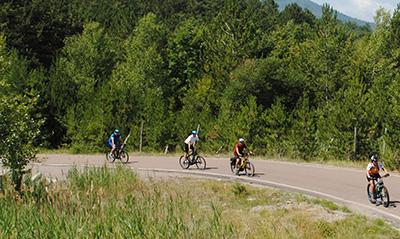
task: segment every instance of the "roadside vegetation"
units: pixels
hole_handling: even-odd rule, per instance
[[[2,193],[0,197],[0,237],[5,238],[368,238],[372,235],[376,238],[398,238],[400,233],[381,219],[372,219],[353,213],[345,207],[338,206],[330,201],[307,197],[301,194],[290,193],[278,190],[255,187],[239,183],[195,178],[158,178],[147,176],[140,176],[129,169],[120,166],[113,168],[103,166],[99,168],[87,168],[82,171],[76,169],[70,170],[66,181],[52,183],[43,177],[24,181],[21,192],[16,192],[5,176],[2,181]]]
[[[13,161],[31,160],[31,155],[16,155],[6,151],[16,139],[22,145],[55,149],[69,149],[74,153],[98,153],[103,151],[108,138],[116,127],[124,136],[131,133],[127,148],[131,151],[162,152],[165,148],[178,153],[185,137],[200,124],[199,135],[207,152],[230,152],[238,138],[244,138],[249,147],[260,156],[297,158],[305,161],[332,160],[355,161],[367,159],[372,154],[379,154],[388,168],[395,169],[400,167],[400,128],[398,121],[400,114],[399,55],[400,43],[398,31],[400,24],[400,8],[392,12],[382,9],[376,12],[375,28],[340,21],[335,10],[327,4],[322,7],[320,19],[295,3],[287,5],[281,12],[276,1],[244,0],[178,0],[174,1],[122,0],[59,0],[1,1],[0,24],[0,134],[0,157],[7,159],[15,170],[16,182],[24,172]]]

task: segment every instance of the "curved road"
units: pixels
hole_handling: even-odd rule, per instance
[[[370,204],[366,196],[366,188],[367,182],[365,176],[365,170],[313,164],[305,163],[295,163],[287,162],[251,159],[255,167],[255,175],[251,179],[244,175],[234,176],[230,170],[228,158],[224,158],[206,157],[207,165],[206,170],[197,170],[195,165],[184,171],[179,165],[177,156],[130,156],[129,163],[125,165],[141,173],[146,172],[150,175],[160,172],[172,173],[186,175],[194,175],[233,180],[240,180],[249,183],[301,192],[310,195],[328,199],[345,206],[356,212],[366,214],[375,214],[394,223],[398,229],[400,225],[400,208],[396,208],[400,203],[400,178],[398,174],[392,173],[390,177],[384,179],[386,185],[389,190],[391,203],[388,208],[378,205]],[[41,172],[43,175],[61,180],[65,179],[66,172],[75,165],[79,167],[90,166],[102,166],[107,163],[104,155],[79,155],[51,154],[49,155],[38,155],[39,159],[44,160],[40,163],[33,163],[33,173]],[[108,165],[116,165],[120,162],[116,162]]]

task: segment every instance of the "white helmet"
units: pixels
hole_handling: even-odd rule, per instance
[[[378,161],[378,157],[374,155],[371,157],[372,162],[373,161]]]
[[[245,140],[242,138],[240,138],[239,141],[240,143],[244,143]]]

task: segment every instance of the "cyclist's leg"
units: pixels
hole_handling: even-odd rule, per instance
[[[184,148],[184,154],[185,160],[189,159],[187,158],[189,149],[188,144],[185,143]]]
[[[115,148],[115,145],[111,142],[109,142],[109,145],[111,149],[109,153],[111,155],[113,152]]]
[[[237,170],[239,165],[240,159],[241,158],[237,155],[235,155],[236,161],[235,166]]]
[[[189,159],[192,161],[193,161],[194,155],[193,157],[194,151],[194,147],[192,143],[189,148],[190,154],[189,155]],[[190,156],[192,156],[191,159],[190,158]]]
[[[373,197],[374,198],[376,197],[375,192],[375,180],[377,180],[381,177],[380,176],[379,174],[370,174],[369,183],[370,181],[370,190]]]
[[[372,179],[369,180],[370,186],[370,193],[371,193],[373,197],[375,197],[374,186],[374,180]]]

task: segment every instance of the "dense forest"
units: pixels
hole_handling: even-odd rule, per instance
[[[143,151],[163,152],[167,145],[170,151],[181,151],[184,138],[200,125],[199,135],[205,152],[231,152],[238,138],[243,138],[256,155],[294,157],[308,160],[319,159],[362,160],[373,154],[379,154],[392,169],[400,166],[400,9],[392,13],[381,8],[376,14],[374,28],[338,21],[336,12],[328,5],[323,6],[321,18],[316,18],[310,11],[295,4],[288,5],[280,12],[274,0],[89,0],[10,0],[1,2],[0,21],[0,122],[1,150],[12,148],[16,151],[24,147],[67,148],[76,153],[103,152],[108,138],[116,127],[125,135],[132,133],[128,143],[129,150],[138,150],[143,126]]]

